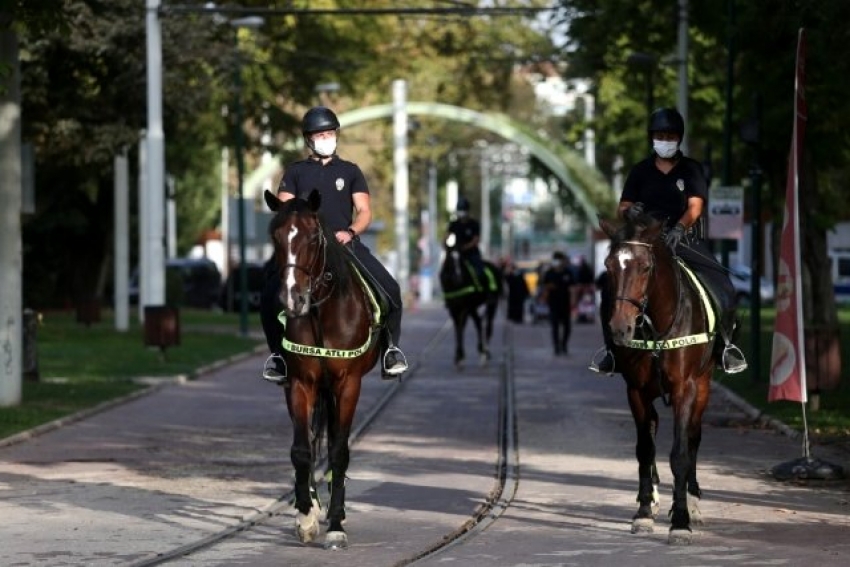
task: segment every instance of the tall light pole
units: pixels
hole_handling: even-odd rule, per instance
[[[241,52],[239,44],[239,28],[257,29],[264,24],[264,18],[256,16],[232,19],[229,24],[236,29],[236,60],[234,76],[235,93],[234,110],[235,152],[237,171],[237,209],[239,256],[240,323],[240,333],[245,337],[248,333],[248,296],[246,255],[245,215],[244,192],[244,161],[243,150],[244,142],[242,102],[241,103],[242,77]]]
[[[678,110],[682,116],[685,126],[685,136],[681,142],[680,149],[685,155],[689,155],[689,147],[687,133],[687,128],[689,117],[689,110],[688,106],[689,94],[688,71],[688,46],[689,40],[688,33],[688,0],[678,0],[678,42],[677,47],[678,51],[677,55],[678,69],[678,84],[677,104]]]
[[[165,194],[165,161],[162,98],[162,55],[161,24],[159,14],[161,0],[146,0],[147,60],[147,100],[148,104],[146,137],[142,143],[146,143],[146,186],[145,205],[142,209],[147,215],[139,221],[147,228],[143,231],[146,241],[141,247],[144,254],[140,259],[142,266],[140,273],[140,315],[144,314],[144,305],[165,305],[165,251],[164,246]]]

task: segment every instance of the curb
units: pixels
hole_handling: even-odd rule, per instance
[[[179,386],[191,381],[196,380],[207,374],[251,357],[266,351],[268,346],[262,344],[249,351],[237,354],[198,368],[191,372],[170,377],[139,377],[131,381],[147,386],[143,389],[99,404],[93,407],[85,409],[4,438],[0,439],[0,448],[18,444],[73,423],[80,421],[102,412],[154,393],[168,386]]]
[[[726,386],[712,379],[712,389],[720,392],[731,404],[735,406],[754,422],[758,424],[775,430],[790,438],[795,439],[800,437],[801,433],[777,419],[763,413],[736,394]]]

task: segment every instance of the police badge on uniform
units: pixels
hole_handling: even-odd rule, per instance
[[[679,179],[675,182],[677,187],[680,192],[683,192],[685,188],[685,183],[683,179]]]
[[[335,182],[336,189],[339,191],[342,191],[344,187],[345,183],[343,179],[341,178],[337,178]]]

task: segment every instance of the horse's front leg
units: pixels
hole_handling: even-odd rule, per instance
[[[670,514],[671,518],[671,525],[667,543],[674,545],[687,545],[691,543],[693,534],[691,528],[691,521],[688,503],[688,481],[695,478],[693,452],[689,442],[693,439],[692,424],[692,398],[683,400],[673,400],[674,414],[674,438],[670,458],[670,464],[674,479],[673,492],[673,502]],[[683,394],[688,397],[692,396],[691,391]]]
[[[324,547],[328,549],[347,548],[348,538],[342,524],[345,519],[345,481],[350,459],[349,439],[354,416],[360,392],[361,378],[348,376],[336,390],[333,410],[330,414],[328,424],[328,450],[330,495],[327,515],[328,527]]]
[[[464,343],[464,332],[467,318],[467,314],[465,310],[461,310],[452,313],[452,316],[454,324],[456,344],[454,362],[456,367],[461,368],[465,358]]]
[[[484,333],[487,330],[483,328],[481,316],[477,309],[471,310],[471,317],[475,326],[477,341],[477,351],[479,354],[479,361],[484,366],[489,358],[489,354]]]
[[[291,459],[295,472],[295,502],[296,514],[295,525],[296,535],[302,543],[311,543],[319,532],[320,505],[314,496],[313,478],[314,458],[311,441],[311,424],[315,393],[300,380],[293,378],[287,394],[291,420],[293,425],[293,442],[291,448]]]
[[[711,373],[709,372],[697,379],[697,393],[691,415],[688,439],[688,446],[690,458],[690,469],[688,477],[687,490],[688,507],[691,523],[697,525],[703,524],[703,519],[699,505],[702,494],[697,478],[698,454],[701,442],[702,424],[702,418],[710,396],[710,389]]]
[[[635,424],[637,436],[636,449],[636,456],[638,463],[638,477],[639,483],[637,499],[639,506],[637,511],[633,517],[631,533],[651,533],[654,528],[654,520],[658,510],[658,476],[655,461],[656,452],[655,435],[658,425],[658,415],[650,398],[636,388],[628,388],[628,400]]]

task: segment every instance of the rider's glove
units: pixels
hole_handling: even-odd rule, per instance
[[[626,209],[624,213],[624,217],[628,220],[633,221],[635,220],[644,213],[644,204],[640,202],[637,202],[627,209]]]
[[[665,238],[666,243],[671,250],[675,251],[675,250],[684,238],[686,229],[682,223],[677,223],[668,233]]]

